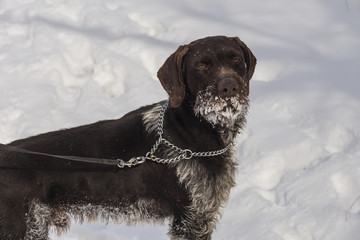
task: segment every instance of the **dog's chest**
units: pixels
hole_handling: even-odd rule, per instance
[[[233,149],[229,149],[228,153],[224,156],[200,158],[185,159],[179,162],[174,166],[170,166],[176,168],[176,172],[179,184],[188,192],[191,203],[190,208],[196,209],[197,212],[202,212],[217,211],[227,200],[231,189],[235,184],[235,168],[236,164],[232,157]],[[144,113],[143,114],[143,121],[146,129],[149,134],[156,132],[158,125],[157,119],[160,111],[161,111],[161,104],[158,104]],[[176,153],[160,147],[159,152],[163,158],[170,158],[176,156]],[[217,167],[210,168],[205,164],[210,164],[214,161],[220,162]]]
[[[235,164],[229,156],[228,158],[224,159],[224,163],[221,167],[221,169],[216,169],[216,174],[204,166],[201,162],[196,159],[192,161],[186,161],[180,162],[177,166],[177,174],[179,181],[185,188],[188,192],[191,200],[192,205],[190,207],[200,213],[204,213],[216,211],[225,204],[228,199],[230,193],[230,189],[235,185]],[[210,161],[212,159],[206,159]]]

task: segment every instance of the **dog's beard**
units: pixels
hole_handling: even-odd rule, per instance
[[[195,101],[194,110],[195,115],[204,117],[203,118],[207,121],[214,127],[217,127],[235,130],[240,130],[246,122],[245,118],[248,110],[249,101],[247,96],[241,96],[227,97],[223,98],[215,95],[212,90],[212,88],[208,88],[204,91],[200,91]]]

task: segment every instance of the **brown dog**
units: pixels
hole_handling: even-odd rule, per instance
[[[183,240],[210,239],[216,224],[220,209],[228,199],[230,188],[234,186],[235,160],[234,162],[232,143],[237,133],[244,127],[248,105],[249,83],[254,71],[256,59],[249,49],[240,39],[216,36],[198,40],[181,47],[168,58],[157,74],[161,83],[169,95],[169,107],[165,106],[165,101],[141,108],[129,113],[117,120],[103,121],[80,127],[48,133],[14,142],[8,145],[28,150],[51,154],[91,158],[112,159],[122,167],[57,158],[51,156],[21,153],[7,149],[0,151],[0,239],[48,239],[48,230],[52,225],[60,234],[70,228],[70,215],[80,222],[87,220],[101,220],[107,222],[134,224],[140,222],[162,222],[166,219],[171,219],[169,234],[170,239]],[[123,162],[115,159],[133,160]]]

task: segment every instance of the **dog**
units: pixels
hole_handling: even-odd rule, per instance
[[[220,211],[228,199],[230,190],[235,184],[234,138],[245,127],[247,110],[249,105],[249,82],[255,70],[256,58],[247,46],[237,37],[213,36],[197,40],[179,47],[165,62],[158,72],[158,78],[169,96],[169,100],[142,107],[127,114],[117,120],[108,120],[73,128],[51,132],[12,142],[0,151],[0,239],[5,240],[39,240],[48,239],[48,233],[51,229],[60,234],[66,232],[70,227],[71,217],[81,223],[85,221],[97,221],[131,224],[144,223],[163,223],[167,219],[170,224],[168,235],[171,240],[209,240],[220,216]],[[86,159],[106,159],[115,163],[114,165],[92,162],[80,161],[66,156],[74,156]]]

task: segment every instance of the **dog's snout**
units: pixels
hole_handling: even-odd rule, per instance
[[[233,78],[223,78],[225,79],[221,79],[218,83],[218,92],[219,96],[224,97],[232,97],[237,95],[239,91],[239,83]]]

